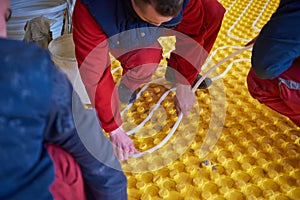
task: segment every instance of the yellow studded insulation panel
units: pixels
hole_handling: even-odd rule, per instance
[[[128,188],[129,200],[184,200],[198,200],[202,199],[215,200],[269,199],[276,200],[300,199],[300,128],[296,127],[289,119],[275,112],[251,97],[247,90],[246,79],[250,66],[251,51],[247,50],[231,59],[223,64],[208,77],[216,79],[211,87],[206,90],[197,90],[196,95],[198,101],[191,111],[188,117],[184,117],[177,126],[178,117],[173,102],[174,91],[168,92],[172,85],[160,78],[164,77],[166,61],[162,60],[161,65],[154,78],[154,82],[144,88],[136,102],[129,108],[123,105],[126,109],[122,115],[124,122],[124,128],[128,131],[132,130],[135,134],[131,136],[136,147],[141,151],[149,150],[155,146],[161,144],[171,131],[173,134],[167,142],[152,153],[147,153],[140,157],[130,159],[122,164],[124,170],[128,179]],[[227,56],[241,48],[246,43],[256,36],[278,6],[280,0],[219,0],[227,10],[220,32],[205,66],[204,72]],[[175,39],[171,37],[160,39],[166,54],[173,48]],[[113,76],[117,82],[120,77],[121,71],[116,71]],[[114,61],[112,66],[118,66],[118,62]]]

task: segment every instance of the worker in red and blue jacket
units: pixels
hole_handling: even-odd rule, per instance
[[[165,79],[176,83],[176,96],[174,100],[177,111],[186,115],[196,100],[191,90],[191,86],[201,77],[199,73],[202,65],[214,43],[219,31],[225,11],[222,5],[216,0],[99,0],[78,0],[75,5],[73,16],[73,37],[75,45],[75,51],[81,76],[90,98],[98,113],[102,126],[106,132],[110,133],[110,138],[115,147],[115,151],[120,160],[127,159],[137,152],[131,140],[126,134],[122,127],[119,100],[125,103],[132,102],[135,98],[135,91],[140,85],[151,81],[151,77],[154,73],[162,57],[162,49],[157,40],[159,36],[177,35],[176,50],[172,53],[168,62],[168,68]],[[119,86],[115,90],[115,84],[110,69],[110,61],[109,52],[120,61],[123,70],[123,74]],[[199,87],[204,88],[211,84],[211,79],[207,79]]]
[[[127,181],[122,170],[118,159],[115,155],[110,142],[103,134],[95,110],[85,110],[79,98],[73,90],[71,85],[67,79],[54,65],[48,52],[33,43],[27,43],[6,38],[6,22],[11,15],[9,0],[0,0],[0,133],[0,199],[11,200],[48,200],[52,199],[61,200],[83,200],[87,199],[98,200],[127,200]]]
[[[290,118],[296,125],[300,127],[300,0],[281,0],[279,6],[268,22],[262,29],[254,44],[252,55],[252,67],[248,75],[247,81],[249,90],[252,96],[264,104],[284,115]]]

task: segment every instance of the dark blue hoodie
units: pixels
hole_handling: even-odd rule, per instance
[[[54,170],[52,161],[43,143],[53,143],[63,148],[72,155],[79,164],[84,178],[88,199],[97,199],[106,200],[127,199],[126,178],[121,170],[121,166],[114,154],[110,143],[103,134],[94,110],[85,110],[66,77],[54,66],[48,52],[33,44],[0,38],[0,149],[0,199],[25,200],[47,200],[53,198],[48,189],[54,179]]]
[[[291,66],[295,59],[299,59],[300,53],[300,0],[281,0],[280,4],[276,12],[272,16],[271,18],[261,31],[255,43],[253,48],[252,59],[252,66],[254,71],[260,78],[267,79],[272,79],[278,76],[288,69]]]

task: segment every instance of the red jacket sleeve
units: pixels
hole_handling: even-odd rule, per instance
[[[73,38],[75,45],[75,52],[81,77],[91,101],[96,109],[102,126],[105,131],[110,132],[118,128],[121,124],[120,108],[118,95],[115,89],[115,85],[110,69],[110,61],[107,37],[106,35],[91,15],[86,7],[79,1],[77,1],[73,13]]]
[[[187,6],[184,11],[183,18],[180,24],[175,28],[176,40],[176,50],[172,52],[169,62],[169,65],[173,68],[178,72],[176,76],[178,81],[184,84],[193,84],[195,79],[207,57],[217,37],[223,18],[225,11],[224,7],[216,0],[205,1],[201,0],[191,0]]]

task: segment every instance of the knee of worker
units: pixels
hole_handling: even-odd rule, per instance
[[[158,65],[157,63],[148,63],[150,64],[145,64],[134,68],[129,70],[124,74],[122,78],[122,82],[129,88],[131,89],[135,89],[140,86],[139,85],[150,82],[152,78],[152,77],[156,70]]]
[[[103,185],[110,185],[111,188],[127,188],[127,179],[123,171],[116,169],[114,169],[110,167],[106,167],[103,172],[102,181],[107,182]]]
[[[54,164],[55,172],[55,179],[50,188],[49,188],[55,200],[56,199],[63,199],[67,200],[72,199],[84,200],[86,199],[84,187],[84,183],[82,175],[81,170],[78,164],[70,154],[62,148],[56,145],[52,144],[46,144],[47,149],[50,156]]]
[[[274,84],[274,81],[266,79],[261,79],[257,76],[253,70],[254,69],[251,69],[247,77],[247,84],[249,92],[252,96],[254,98],[260,101],[260,102],[264,102],[264,99],[266,99],[271,96],[276,96],[278,92],[278,88],[277,84]]]
[[[84,174],[85,179],[90,181],[86,182],[90,186],[86,188],[86,193],[87,193],[91,192],[88,190],[98,190],[96,191],[103,193],[101,194],[106,194],[110,196],[114,194],[121,194],[125,192],[126,194],[127,186],[127,179],[123,171],[106,166],[103,165],[100,169],[93,173]]]
[[[286,79],[279,77],[278,79],[279,85],[278,83],[280,97],[285,103],[297,113],[299,113],[298,117],[299,115],[300,117],[300,103],[299,105],[300,99],[300,82],[297,82],[293,80]]]
[[[260,80],[256,74],[254,72],[252,68],[251,69],[247,77],[247,80],[248,90],[252,97],[258,100],[267,96],[268,96],[268,90],[266,89],[262,86],[264,84],[260,83],[264,80]]]
[[[160,45],[155,43],[154,45],[148,48],[143,48],[132,51],[129,52],[117,58],[121,62],[122,66],[125,71],[136,68],[139,66],[148,65],[146,64],[155,63],[159,63],[163,57],[162,54],[162,49]]]
[[[86,186],[86,193],[87,199],[96,199],[117,200],[127,200],[127,180],[124,174],[120,171],[114,171],[113,173],[107,172],[105,169],[104,171],[99,172],[105,176],[101,176],[98,180],[94,180],[93,175],[88,176],[84,176],[88,179],[93,180],[95,181],[88,182]]]
[[[298,119],[294,119],[290,117],[290,118],[295,124],[296,125],[299,127],[300,127],[300,120],[298,116]]]
[[[248,74],[247,79],[247,84],[248,90],[252,97],[255,98],[256,95],[254,94],[256,93],[255,90],[256,86],[255,88],[256,85],[254,79],[253,81],[252,68]]]

